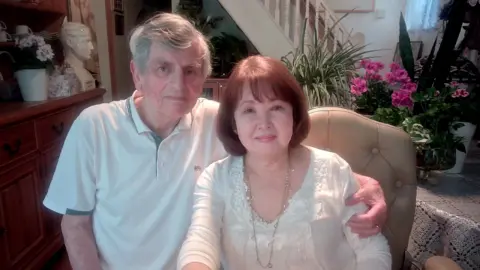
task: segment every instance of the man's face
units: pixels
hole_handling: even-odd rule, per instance
[[[162,45],[151,45],[150,54],[143,74],[132,61],[131,66],[131,70],[136,88],[144,98],[148,110],[154,110],[156,114],[161,114],[170,117],[181,117],[190,111],[195,104],[202,91],[205,78],[202,72],[202,57],[203,53],[196,41],[189,48],[181,50],[172,49]]]

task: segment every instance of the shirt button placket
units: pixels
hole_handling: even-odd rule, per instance
[[[160,153],[161,149],[160,149],[162,141],[162,138],[161,138],[157,135],[153,133],[152,132],[152,136],[154,140],[156,147],[156,155],[155,159],[156,161],[155,165],[156,169],[156,173],[157,179],[159,178],[160,168],[163,168],[164,166],[164,161],[161,154],[160,156]],[[161,170],[164,171],[166,170]]]

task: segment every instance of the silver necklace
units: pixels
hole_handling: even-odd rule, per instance
[[[273,257],[273,251],[275,238],[280,219],[284,213],[287,207],[288,198],[290,191],[290,162],[289,164],[285,178],[283,195],[282,198],[282,208],[281,212],[275,220],[269,221],[266,220],[256,213],[253,207],[253,202],[254,198],[252,194],[249,178],[245,168],[246,168],[245,161],[243,165],[244,181],[247,188],[246,192],[247,198],[248,203],[250,207],[252,227],[253,227],[253,235],[255,246],[257,263],[264,269],[269,268],[273,268],[271,261]],[[264,264],[260,259],[256,231],[256,226],[255,222],[256,218],[265,223],[270,224],[275,221],[274,226],[274,230],[272,234],[272,239],[269,245],[270,247],[268,263]]]

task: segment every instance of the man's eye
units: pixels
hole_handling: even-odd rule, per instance
[[[255,111],[251,108],[248,108],[244,110],[244,113],[252,113]]]
[[[185,73],[187,75],[192,75],[196,74],[196,70],[194,68],[190,68],[186,70]]]

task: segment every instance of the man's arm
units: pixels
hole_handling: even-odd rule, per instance
[[[65,244],[68,254],[70,263],[73,270],[101,270],[101,267],[92,227],[92,220],[90,215],[67,215],[69,214],[63,216],[61,226]]]
[[[388,270],[392,269],[392,260],[388,242],[385,236],[380,233],[373,234],[367,237],[362,237],[362,235],[354,233],[351,226],[342,226],[346,240],[355,252],[356,264],[355,270],[369,270],[373,269],[378,270]],[[345,206],[343,212],[342,223],[348,221],[353,214],[361,215],[367,209],[365,204],[360,203],[352,206]],[[343,172],[350,175],[350,180],[346,186],[344,195],[351,194],[358,186],[351,173]]]
[[[351,206],[363,202],[370,208],[366,213],[352,216],[352,218],[347,223],[354,233],[358,234],[361,237],[368,237],[379,233],[386,221],[387,217],[387,207],[383,191],[379,183],[374,179],[369,177],[354,173],[355,179],[360,184],[360,189],[346,201],[347,206]]]
[[[384,235],[376,233],[366,237],[362,237],[362,234],[354,233],[351,226],[345,226],[350,221],[352,216],[361,215],[368,209],[364,203],[360,202],[357,204],[349,206],[342,206],[340,211],[342,226],[345,238],[355,253],[355,258],[356,262],[354,270],[391,270],[392,261],[388,242]],[[342,201],[348,200],[354,194],[359,194],[361,189],[360,185],[364,180],[371,181],[369,180],[355,177],[350,167],[346,161],[337,156],[336,162],[332,162],[332,170],[335,182],[339,186],[335,189],[339,190],[339,199]]]
[[[92,220],[91,216],[96,205],[96,182],[95,157],[97,156],[95,150],[95,143],[99,141],[95,136],[96,129],[93,123],[92,118],[99,114],[91,107],[81,113],[72,125],[68,133],[62,148],[55,171],[46,196],[43,202],[45,207],[63,216],[61,227],[70,261],[74,270],[100,270],[100,264],[92,228]]]

